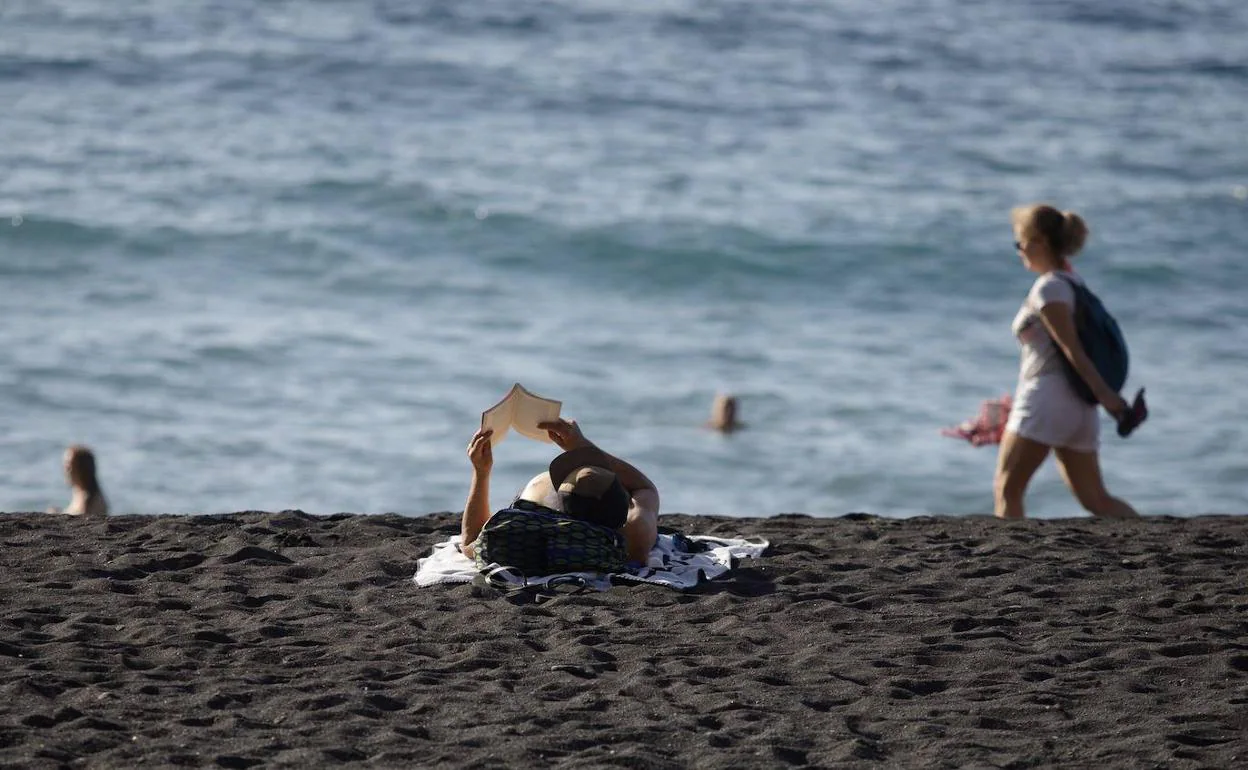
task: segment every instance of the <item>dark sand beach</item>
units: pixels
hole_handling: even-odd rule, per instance
[[[768,538],[770,554],[692,593],[640,585],[539,601],[464,584],[418,588],[411,580],[419,558],[457,529],[457,514],[316,517],[290,512],[197,516],[118,516],[100,522],[22,513],[0,516],[4,578],[0,623],[0,764],[7,767],[303,767],[352,762],[377,766],[716,768],[729,767],[1230,767],[1248,762],[1248,516],[1148,519],[1130,523],[1077,520],[1004,523],[984,518],[731,518],[673,515],[662,522],[691,533]]]

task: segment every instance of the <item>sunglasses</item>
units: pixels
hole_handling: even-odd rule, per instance
[[[1015,240],[1013,243],[1014,247],[1017,251],[1022,251],[1024,247],[1020,241]]]

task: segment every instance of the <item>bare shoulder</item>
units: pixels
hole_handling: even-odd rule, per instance
[[[657,489],[648,488],[636,490],[632,494],[632,507],[640,512],[658,516],[660,504],[660,499]]]

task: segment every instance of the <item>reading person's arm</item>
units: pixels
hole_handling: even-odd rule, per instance
[[[473,546],[482,528],[492,514],[489,504],[489,484],[493,460],[492,455],[491,430],[478,430],[470,442],[467,453],[473,467],[472,477],[469,491],[461,521],[461,551],[470,558],[474,556]]]
[[[632,498],[624,530],[628,560],[644,565],[648,562],[650,553],[656,542],[658,533],[657,524],[660,502],[657,489],[652,486],[648,488],[629,490]],[[628,465],[624,461],[612,457],[619,464]],[[641,479],[645,477],[638,472]]]
[[[657,539],[657,519],[660,507],[660,499],[656,486],[647,476],[630,463],[602,450],[586,438],[575,421],[561,419],[543,423],[539,427],[548,431],[551,439],[565,451],[585,446],[592,446],[604,452],[611,470],[630,494],[631,500],[626,522],[623,529],[629,560],[645,564]]]

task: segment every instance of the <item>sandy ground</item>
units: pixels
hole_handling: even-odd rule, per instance
[[[642,585],[550,598],[464,585],[418,588],[410,581],[418,559],[458,527],[457,514],[402,517],[253,512],[218,516],[120,516],[96,522],[36,514],[0,514],[4,578],[0,593],[0,764],[7,767],[306,766],[352,763],[380,766],[713,768],[736,767],[1230,767],[1248,763],[1248,516],[1161,518],[1125,523],[1079,520],[1004,523],[984,518],[772,517],[665,516],[662,523],[689,533],[768,538],[771,552],[692,593]]]

